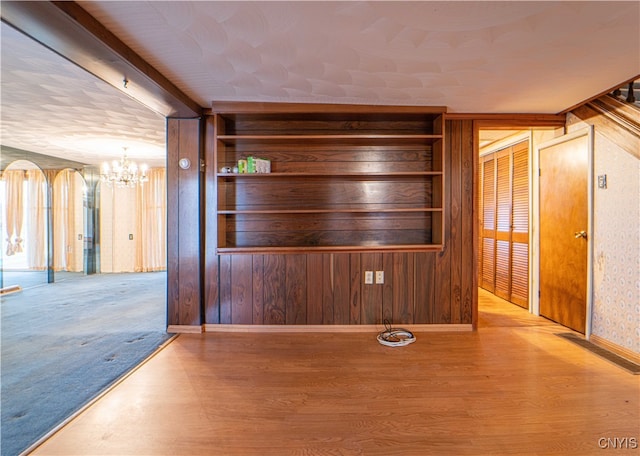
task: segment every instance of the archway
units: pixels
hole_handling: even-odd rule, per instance
[[[1,216],[2,236],[0,278],[0,287],[8,292],[47,283],[48,244],[47,201],[47,181],[45,173],[33,162],[26,160],[16,160],[8,165],[2,172],[0,183],[0,199],[2,206]]]
[[[62,273],[56,280],[69,276],[69,273],[84,273],[84,250],[85,224],[83,206],[83,199],[86,192],[85,180],[78,171],[68,168],[61,171],[54,178],[52,188],[53,240],[53,269],[58,273]]]

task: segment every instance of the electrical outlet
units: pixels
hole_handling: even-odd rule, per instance
[[[378,284],[383,284],[384,282],[384,271],[376,271],[375,276],[375,283]]]
[[[365,284],[373,284],[373,271],[365,271]]]

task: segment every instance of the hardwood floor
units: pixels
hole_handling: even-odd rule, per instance
[[[480,290],[479,328],[477,332],[418,333],[416,343],[395,349],[377,344],[374,334],[257,334],[253,333],[183,334],[35,451],[34,455],[454,455],[574,455],[605,454],[604,446],[618,454],[631,451],[637,455],[640,438],[640,378],[557,336],[566,329]]]

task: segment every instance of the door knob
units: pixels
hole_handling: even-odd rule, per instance
[[[587,232],[583,230],[584,231],[575,232],[574,235],[576,239],[583,238],[587,239]]]

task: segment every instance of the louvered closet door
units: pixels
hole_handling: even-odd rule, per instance
[[[481,274],[479,282],[481,287],[489,291],[494,292],[495,284],[495,212],[496,208],[495,195],[495,159],[492,156],[482,163],[482,177],[483,181],[482,190],[482,208],[481,251]]]
[[[480,286],[507,300],[524,307],[528,307],[528,270],[529,192],[528,140],[482,158],[482,237]]]
[[[495,261],[495,289],[494,294],[506,300],[510,300],[510,278],[511,274],[510,265],[511,250],[510,239],[511,213],[511,157],[510,150],[503,153],[499,154],[496,163],[496,237],[495,242],[496,246]]]
[[[528,144],[525,142],[513,147],[512,161],[513,165],[512,186],[512,225],[511,248],[511,294],[510,301],[523,307],[528,308],[529,256],[529,157]]]

